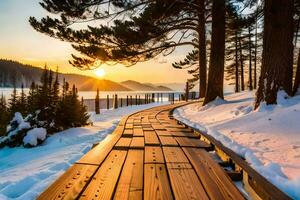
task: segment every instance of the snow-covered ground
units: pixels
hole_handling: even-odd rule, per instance
[[[272,106],[261,105],[257,110],[253,111],[254,97],[254,93],[250,92],[243,92],[241,93],[227,95],[224,100],[218,99],[203,107],[199,104],[192,104],[175,110],[174,117],[213,136],[227,146],[242,156],[258,171],[269,180],[288,194],[295,199],[300,199],[300,96],[286,99],[284,93],[278,93],[278,105]]]
[[[100,115],[91,114],[91,120],[94,122],[92,126],[77,128],[72,128],[54,135],[50,137],[40,146],[31,149],[21,147],[15,148],[8,148],[0,149],[0,200],[15,199],[29,200],[34,199],[50,184],[76,161],[82,157],[85,153],[89,151],[93,143],[96,143],[104,139],[106,135],[112,132],[122,117],[137,111],[162,104],[153,103],[146,105],[136,106],[120,108],[115,110],[101,111]]]

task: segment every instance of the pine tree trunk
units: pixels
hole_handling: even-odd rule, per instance
[[[264,32],[262,65],[261,74],[259,82],[259,86],[256,97],[255,109],[259,106],[262,101],[265,101],[267,105],[277,103],[277,92],[282,89],[289,95],[292,95],[293,59],[293,0],[265,0],[264,13]]]
[[[200,6],[200,11],[198,15],[199,31],[198,29],[199,48],[199,93],[200,96],[198,97],[202,98],[205,97],[207,84],[207,76],[206,49],[206,35],[205,30],[206,32],[205,23],[205,2],[204,0],[200,0],[199,2]]]
[[[240,71],[241,77],[241,91],[244,91],[245,90],[244,79],[244,67],[242,49],[241,40],[239,37],[239,43],[240,59],[240,69],[241,73]]]
[[[293,95],[295,95],[299,89],[300,87],[300,51],[299,49],[298,57],[297,66],[294,85],[293,91]]]
[[[238,61],[238,40],[237,38],[238,36],[236,31],[235,36],[235,92],[239,92],[239,76]]]
[[[211,43],[210,62],[209,69],[208,82],[206,94],[204,102],[204,105],[213,100],[217,97],[224,98],[223,92],[224,72],[224,65],[225,43],[225,0],[214,0],[212,8],[212,30]]]
[[[249,33],[249,79],[248,77],[249,85],[249,90],[253,90],[252,77],[252,54],[251,50],[252,52],[251,43],[251,32],[250,25],[248,29]]]
[[[293,95],[295,95],[297,93],[300,86],[300,49],[299,49],[297,62],[297,66],[296,71],[295,80],[293,88]],[[296,33],[294,45],[295,50],[296,48],[297,42],[299,29],[300,21],[300,19],[298,19]]]
[[[256,14],[256,18],[255,31],[255,43],[254,47],[255,45],[254,49],[255,47],[254,52],[254,89],[258,88],[257,87],[257,29],[258,27],[257,22],[258,24],[257,20],[257,16]]]

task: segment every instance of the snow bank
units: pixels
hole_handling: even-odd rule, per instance
[[[26,148],[22,147],[10,148],[6,147],[0,150],[0,200],[12,199],[25,200],[29,200],[34,199],[52,183],[67,169],[75,162],[81,158],[84,154],[88,152],[94,143],[98,143],[114,130],[120,119],[124,116],[140,110],[159,105],[153,102],[153,104],[134,106],[119,108],[115,110],[101,110],[101,115],[96,115],[95,113],[91,113],[91,118],[93,122],[93,126],[89,126],[69,129],[50,136],[43,143],[43,144],[34,148]],[[41,130],[36,130],[29,135],[39,136],[40,137]]]
[[[175,110],[174,117],[198,129],[211,135],[221,142],[226,146],[245,158],[253,167],[275,185],[295,199],[300,199],[300,125],[299,121],[300,117],[300,96],[290,98],[283,92],[278,92],[278,104],[270,106],[262,104],[257,110],[253,111],[254,97],[254,93],[250,92],[243,92],[225,96],[226,101],[221,101],[217,99],[204,107],[198,104],[192,104]]]
[[[29,144],[29,145],[34,146],[36,146],[37,145],[39,141],[44,141],[46,137],[47,133],[47,130],[44,128],[35,128],[30,130],[29,130],[24,138],[23,137],[23,142],[25,146]]]

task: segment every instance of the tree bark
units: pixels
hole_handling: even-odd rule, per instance
[[[293,8],[294,0],[265,0],[264,13],[264,30],[262,66],[260,79],[259,82],[259,87],[256,96],[255,109],[259,106],[262,101],[265,101],[267,105],[277,103],[277,92],[280,90],[284,90],[288,95],[292,95],[293,61]]]
[[[241,77],[241,91],[244,91],[245,90],[244,77],[244,71],[243,54],[242,49],[241,40],[239,37],[239,43],[240,59],[240,69],[241,73],[240,71]]]
[[[237,36],[238,38],[237,31],[235,34],[235,92],[239,92],[239,76],[238,61],[238,40]]]
[[[254,89],[258,88],[257,87],[257,33],[258,35],[257,31],[258,27],[257,22],[258,24],[257,19],[258,21],[257,17],[257,13],[256,15],[256,19],[255,30],[255,43],[254,47],[255,45],[254,49],[255,47],[254,52]]]
[[[209,69],[208,82],[206,94],[204,102],[204,105],[212,101],[217,97],[224,98],[223,92],[224,74],[224,65],[225,43],[225,0],[214,0],[212,8],[212,26],[211,47],[210,58]]]
[[[202,98],[205,97],[207,84],[207,71],[206,52],[206,36],[205,17],[205,2],[204,0],[200,0],[199,2],[200,8],[201,6],[200,11],[198,15],[198,20],[199,26],[198,30],[199,48],[199,94],[200,96],[198,97]]]
[[[300,51],[299,49],[298,56],[297,67],[296,72],[294,86],[293,91],[293,95],[295,95],[298,91],[300,87]]]
[[[251,43],[251,32],[250,25],[248,29],[249,39],[249,75],[248,73],[249,77],[248,79],[249,85],[249,90],[253,90],[252,75],[252,54],[251,50],[252,52]]]

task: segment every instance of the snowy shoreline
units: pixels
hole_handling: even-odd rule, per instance
[[[257,110],[253,111],[254,93],[250,92],[243,92],[225,96],[226,100],[218,99],[203,107],[199,103],[192,104],[179,108],[174,111],[174,117],[179,120],[195,128],[212,136],[218,140],[224,145],[245,158],[251,165],[255,169],[275,185],[294,199],[300,199],[300,124],[298,121],[300,117],[300,96],[296,97],[285,99],[285,94],[278,94],[279,100],[277,105],[269,106],[263,105]]]
[[[143,105],[119,108],[115,110],[101,110],[101,114],[99,115],[92,113],[90,118],[93,122],[93,126],[89,126],[69,129],[55,134],[50,137],[40,146],[33,148],[23,148],[25,147],[10,148],[6,147],[0,150],[0,200],[18,199],[27,200],[34,199],[61,175],[66,170],[75,162],[91,149],[92,145],[99,142],[105,138],[108,134],[112,133],[122,117],[133,113],[142,110],[163,104],[159,103],[154,103]]]

